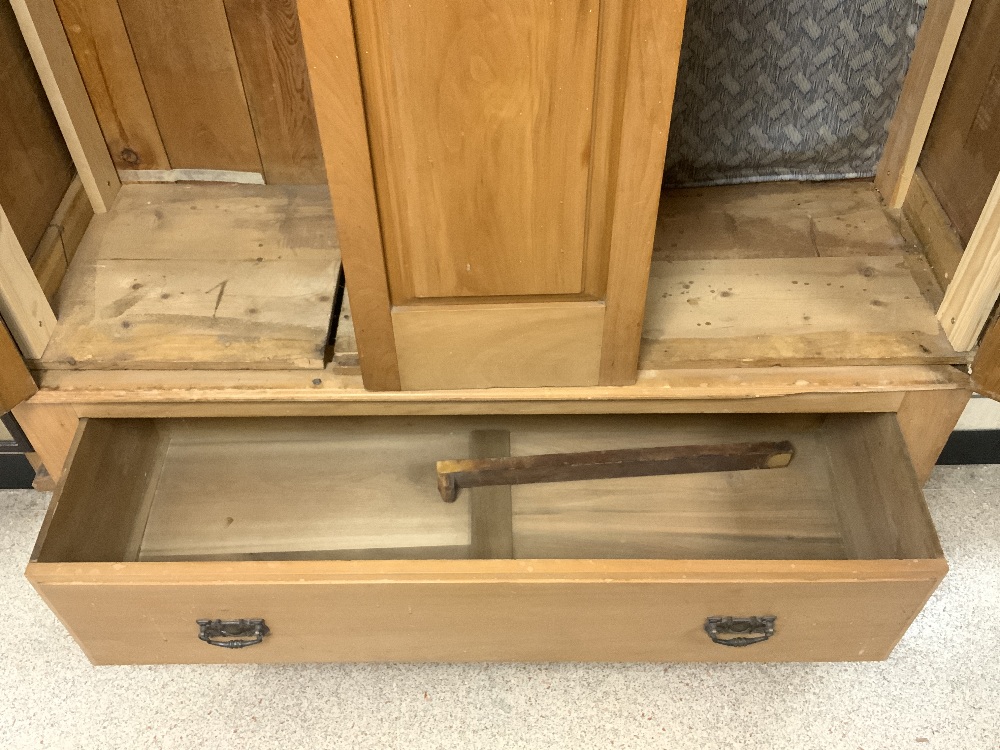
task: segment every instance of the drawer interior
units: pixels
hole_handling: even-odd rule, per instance
[[[81,426],[68,471],[50,511],[34,557],[38,562],[109,562],[195,560],[532,559],[757,559],[761,560],[906,559],[941,557],[941,550],[892,414],[836,414],[832,415],[720,415],[396,417],[90,420]],[[794,459],[784,468],[553,482],[461,490],[455,503],[444,503],[437,487],[436,461],[482,456],[483,435],[500,436],[512,456],[786,440],[794,446]]]

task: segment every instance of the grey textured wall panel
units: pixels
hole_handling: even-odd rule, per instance
[[[690,0],[664,181],[670,185],[720,184],[775,179],[819,179],[872,176],[885,143],[889,123],[897,102],[927,0]]]

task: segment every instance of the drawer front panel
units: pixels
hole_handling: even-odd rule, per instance
[[[739,582],[539,582],[398,582],[185,583],[35,584],[95,664],[410,661],[474,662],[479,661],[809,661],[884,659],[933,591],[940,578],[899,580]],[[263,618],[271,633],[259,645],[238,649],[216,648],[199,640],[198,619]],[[704,629],[707,617],[776,617],[774,635],[765,641],[738,648],[714,643]]]

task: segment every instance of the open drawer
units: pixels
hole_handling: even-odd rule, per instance
[[[879,659],[886,657],[948,570],[893,414],[720,415],[409,417],[90,420],[81,424],[67,469],[45,521],[27,576],[95,663],[554,660],[766,661]],[[785,468],[529,484],[461,490],[456,503],[443,503],[436,481],[435,461],[488,455],[527,455],[662,446],[788,440],[795,456]]]

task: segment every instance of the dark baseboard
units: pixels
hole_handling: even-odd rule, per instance
[[[1000,430],[965,430],[952,433],[938,461],[938,465],[998,464],[1000,464]]]
[[[35,476],[35,471],[24,455],[20,453],[0,453],[0,489],[31,489]]]

